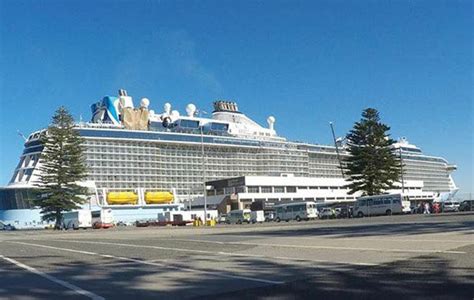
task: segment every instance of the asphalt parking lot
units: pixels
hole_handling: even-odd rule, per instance
[[[44,231],[0,232],[0,299],[7,299],[167,299],[203,298],[234,299],[401,299],[474,299],[474,213],[430,215],[414,215],[321,221],[219,226],[214,228],[117,228],[105,230],[86,230],[62,232]]]

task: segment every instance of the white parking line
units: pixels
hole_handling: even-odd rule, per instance
[[[310,259],[303,259],[287,257],[277,257],[265,255],[256,254],[238,253],[233,252],[213,251],[190,249],[176,248],[156,246],[142,245],[131,244],[117,243],[108,242],[92,241],[87,241],[79,240],[81,241],[67,240],[53,240],[57,242],[82,243],[110,245],[127,247],[138,248],[143,248],[163,250],[167,250],[179,252],[183,252],[205,254],[219,255],[223,256],[240,257],[251,257],[269,259],[277,260],[296,261],[316,262],[320,263],[341,264],[349,265],[366,266],[374,266],[379,264],[370,263],[350,262],[338,262],[326,260]]]
[[[6,257],[2,255],[0,255],[0,259],[1,258],[19,267],[27,270],[33,273],[49,280],[62,286],[74,291],[75,292],[95,300],[102,300],[106,299],[93,293],[89,291],[83,289],[79,287],[65,281],[61,280],[57,278],[40,271],[32,267],[26,265],[8,257]]]
[[[314,249],[337,250],[350,250],[367,251],[386,252],[409,253],[438,253],[461,254],[466,254],[466,252],[460,251],[445,250],[431,249],[396,249],[392,248],[388,249],[375,248],[355,247],[329,246],[303,245],[276,244],[261,243],[243,242],[226,242],[205,240],[191,239],[167,239],[165,240],[184,241],[192,242],[211,243],[219,244],[238,245],[263,246],[271,247],[292,248]]]
[[[166,264],[147,261],[130,258],[126,257],[114,256],[106,254],[102,254],[93,252],[70,249],[66,248],[56,247],[39,244],[28,243],[22,242],[10,241],[10,243],[13,243],[50,249],[69,252],[73,252],[77,253],[97,256],[107,258],[133,262],[142,264],[146,265],[157,266],[166,268],[179,270],[187,272],[198,273],[208,273],[216,276],[216,273],[212,271],[208,271],[204,270],[194,269],[187,267],[177,266]],[[227,278],[238,279],[276,285],[286,283],[283,281],[279,281],[262,279],[230,274],[218,274],[218,277],[223,277]],[[108,243],[108,244],[119,245],[119,244]],[[79,241],[82,243],[88,243],[86,242]],[[73,241],[68,241],[66,242],[73,242]],[[78,241],[74,241],[75,242],[80,242]]]

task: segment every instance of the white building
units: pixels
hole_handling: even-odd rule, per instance
[[[249,208],[252,202],[262,201],[272,203],[292,201],[314,201],[318,203],[334,203],[338,202],[351,203],[355,201],[357,197],[361,196],[361,193],[349,194],[349,189],[345,187],[349,182],[339,178],[323,178],[295,177],[290,174],[284,176],[245,176],[206,182],[208,189],[206,201],[209,207],[221,207],[220,211]],[[415,180],[406,180],[402,191],[401,184],[397,184],[400,188],[386,191],[389,193],[401,193],[408,196],[413,203],[417,201],[430,201],[435,197],[435,193],[423,191],[423,182]],[[204,207],[204,200],[202,197],[194,201],[190,204],[195,207]]]

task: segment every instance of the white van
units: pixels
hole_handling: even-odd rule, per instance
[[[251,222],[254,223],[261,223],[265,222],[265,217],[264,212],[263,210],[259,210],[257,211],[251,211]]]
[[[91,211],[87,209],[84,209],[80,210],[68,212],[63,213],[63,223],[64,229],[77,229],[82,228],[84,229],[93,227],[92,226],[92,222]]]
[[[275,210],[275,222],[294,220],[299,221],[303,220],[316,219],[318,215],[315,202],[308,201],[306,202],[300,202],[280,204],[274,206]]]
[[[234,210],[230,211],[227,215],[226,222],[228,224],[241,224],[245,222],[250,224],[251,218],[251,213],[250,209],[245,209],[241,210]]]
[[[383,195],[367,196],[358,198],[354,207],[354,216],[361,217],[367,216],[382,215],[386,215],[399,214],[403,212],[402,200],[405,200],[401,194],[387,194]]]

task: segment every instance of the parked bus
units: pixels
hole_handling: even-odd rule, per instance
[[[358,198],[355,205],[354,210],[354,216],[360,217],[369,216],[380,215],[384,215],[401,214],[404,210],[404,205],[409,205],[408,197],[400,194],[386,194],[382,195],[368,196]]]
[[[234,210],[230,211],[227,215],[226,222],[228,224],[241,224],[245,222],[250,224],[251,218],[251,213],[250,209],[245,209],[241,210]]]
[[[110,209],[104,209],[96,210],[91,212],[92,222],[92,227],[95,229],[105,228],[109,228],[114,226],[114,219],[112,209],[108,208]]]
[[[84,229],[93,227],[92,226],[91,210],[83,209],[81,210],[80,210],[68,212],[63,213],[63,225],[64,229],[76,229],[76,230],[80,228]]]
[[[302,202],[288,203],[283,204],[275,205],[275,222],[294,220],[299,221],[303,220],[316,219],[318,215],[317,216],[317,211],[315,202],[310,201],[306,202]]]

